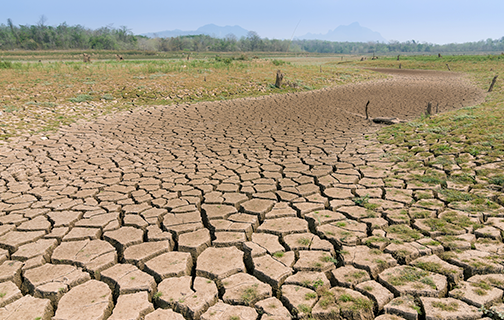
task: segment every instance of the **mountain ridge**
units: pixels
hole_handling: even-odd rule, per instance
[[[346,26],[341,25],[333,30],[329,30],[326,34],[316,34],[308,33],[302,36],[295,37],[296,40],[300,40],[304,39],[309,40],[322,40],[338,42],[387,42],[387,40],[381,36],[381,34],[368,28],[361,26],[357,21],[351,24]],[[205,34],[217,38],[224,38],[233,33],[237,38],[246,37],[249,31],[237,25],[233,26],[229,26],[227,25],[223,27],[212,24],[208,24],[191,31],[186,31],[178,29],[172,30],[168,30],[157,32],[146,33],[142,35],[152,38],[157,37],[173,37]]]
[[[310,40],[323,40],[339,42],[387,42],[387,40],[381,36],[381,34],[368,28],[360,26],[359,22],[355,22],[347,26],[341,25],[333,30],[329,30],[326,34],[316,34],[308,33],[302,36],[296,37],[294,38],[299,40],[303,39]]]
[[[218,38],[224,38],[230,34],[234,34],[238,38],[245,37],[249,31],[237,25],[233,26],[226,26],[222,27],[214,24],[208,24],[201,27],[196,30],[188,31],[184,31],[179,29],[171,30],[167,30],[158,32],[154,32],[142,34],[143,35],[151,38],[156,37],[172,37],[192,35],[198,35],[202,34],[207,35]]]

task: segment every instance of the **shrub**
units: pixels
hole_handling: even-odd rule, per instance
[[[280,66],[286,64],[287,64],[287,62],[283,60],[275,59],[271,61],[273,62],[272,63],[276,66]]]
[[[93,99],[94,98],[90,95],[86,94],[81,94],[74,98],[70,98],[69,100],[76,103],[79,102],[83,102],[88,101]]]

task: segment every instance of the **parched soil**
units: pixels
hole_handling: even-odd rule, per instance
[[[237,319],[287,319],[297,317],[371,319],[386,312],[414,320],[420,312],[433,319],[479,319],[482,314],[477,307],[502,303],[504,207],[488,212],[468,212],[447,207],[434,186],[410,184],[408,179],[389,179],[395,165],[386,157],[396,151],[393,146],[381,145],[372,133],[381,127],[365,119],[364,108],[368,100],[370,117],[394,117],[409,120],[423,114],[429,101],[442,112],[481,102],[485,94],[470,85],[464,77],[456,73],[382,69],[393,78],[308,92],[266,97],[151,108],[104,117],[95,122],[83,122],[64,128],[52,136],[19,137],[0,147],[0,318],[76,319],[91,314],[98,319],[162,319]],[[489,213],[494,216],[480,233],[470,224],[484,224]],[[460,219],[442,220],[447,211],[460,215]]]

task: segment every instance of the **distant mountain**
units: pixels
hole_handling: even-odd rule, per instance
[[[158,37],[164,38],[165,37],[173,37],[189,35],[200,35],[202,34],[211,36],[217,38],[223,38],[229,34],[234,34],[238,39],[242,37],[246,37],[249,31],[237,25],[233,26],[226,26],[222,27],[214,24],[208,24],[201,27],[196,30],[192,31],[183,31],[178,29],[174,30],[169,30],[152,33],[147,33],[142,35],[153,38]]]
[[[309,33],[302,36],[296,37],[296,39],[316,40],[324,40],[338,42],[367,42],[371,41],[376,42],[387,42],[387,40],[382,37],[380,33],[371,30],[371,29],[360,26],[359,22],[355,22],[347,26],[339,26],[335,29],[325,34],[313,34]]]

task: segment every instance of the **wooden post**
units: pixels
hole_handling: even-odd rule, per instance
[[[276,76],[275,87],[280,88],[281,88],[283,77],[284,76],[281,72],[281,70],[277,70]]]
[[[496,82],[498,75],[496,75],[493,79],[488,91],[488,92],[492,92],[494,86]]]
[[[368,100],[367,104],[366,102],[365,110],[366,120],[370,119],[369,118],[368,111],[368,107],[370,103],[370,100]]]
[[[397,61],[400,61],[400,55],[397,56]]]
[[[432,105],[429,101],[426,112],[426,116],[430,116],[432,113]]]
[[[447,67],[450,72],[451,70],[448,64],[446,64]]]
[[[204,82],[206,82],[206,76],[204,76]]]
[[[402,68],[402,64],[400,62],[399,67],[400,70]]]
[[[190,59],[190,53],[188,53],[187,56],[187,61],[191,60]]]

